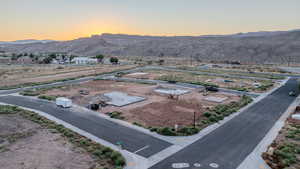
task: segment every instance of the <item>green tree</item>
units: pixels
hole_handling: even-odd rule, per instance
[[[98,55],[96,55],[95,58],[97,59],[98,63],[102,63],[104,58],[104,55],[100,54]]]
[[[111,57],[110,60],[111,63],[114,64],[118,64],[119,60],[117,57]]]
[[[51,56],[47,56],[49,57],[45,57],[42,61],[43,64],[50,64],[53,59]]]

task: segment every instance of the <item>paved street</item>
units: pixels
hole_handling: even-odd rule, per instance
[[[71,111],[67,109],[60,108],[55,105],[55,103],[50,103],[46,101],[33,99],[29,99],[24,97],[14,96],[4,96],[0,98],[0,102],[21,106],[37,110],[42,111],[57,118],[66,122],[76,127],[92,134],[96,136],[113,144],[117,144],[117,142],[122,142],[125,149],[131,152],[139,152],[135,153],[144,157],[148,157],[159,152],[168,147],[172,145],[171,144],[162,140],[153,137],[137,131],[133,129],[125,127],[116,123],[110,121],[97,116],[93,114],[82,113],[82,112]]]
[[[176,167],[179,163],[189,166],[187,169],[207,169],[212,168],[231,169],[235,169],[259,143],[274,124],[293,101],[296,98],[288,96],[289,91],[296,90],[299,94],[297,79],[290,79],[285,85],[234,118],[222,126],[218,128],[204,137],[162,161],[151,167],[151,169],[171,169]],[[91,114],[59,108],[53,103],[41,100],[35,100],[17,96],[0,96],[0,102],[8,103],[42,111],[96,136],[113,144],[117,144],[117,142],[122,142],[124,149],[147,158],[171,146],[171,144],[167,142],[154,137]],[[82,82],[98,78],[106,78],[114,74],[108,74],[95,77],[90,77],[50,84],[35,86],[28,88],[39,88],[57,86]],[[4,91],[0,91],[0,95],[10,94],[22,91],[23,88]],[[197,88],[202,87],[197,85],[181,83],[175,84],[185,87]],[[125,78],[121,78],[117,80],[145,82],[145,80]],[[134,72],[144,70],[144,68],[139,68],[135,69],[129,70],[123,72]],[[159,81],[146,81],[155,83]],[[162,81],[159,83],[167,83]]]
[[[157,164],[151,167],[151,169],[172,169],[172,164],[177,163],[187,163],[190,165],[189,169],[207,169],[217,167],[223,169],[235,169],[258,144],[262,140],[265,135],[293,101],[296,98],[288,96],[289,90],[297,90],[298,94],[298,82],[294,79],[290,79],[287,84],[277,90],[273,93],[251,107],[227,123],[206,136]]]

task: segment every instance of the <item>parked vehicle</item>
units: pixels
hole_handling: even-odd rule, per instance
[[[60,107],[66,108],[70,108],[72,105],[72,100],[68,99],[69,98],[60,97],[56,99],[56,105]]]
[[[296,93],[294,91],[290,91],[289,94],[289,96],[296,96]]]
[[[216,87],[212,86],[205,86],[206,91],[218,92],[220,90]]]

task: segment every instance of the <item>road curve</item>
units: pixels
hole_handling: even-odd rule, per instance
[[[55,104],[47,101],[34,99],[30,99],[25,97],[17,96],[0,96],[0,102],[6,103],[33,109],[41,111],[53,116],[74,126],[80,129],[92,134],[113,144],[117,145],[117,142],[121,142],[124,149],[137,154],[147,158],[157,153],[170,146],[172,144],[159,139],[130,128],[121,125],[108,120],[102,118],[93,114],[85,113],[57,107]]]

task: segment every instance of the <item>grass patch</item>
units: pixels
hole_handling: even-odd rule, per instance
[[[51,96],[45,95],[41,95],[37,97],[40,99],[49,100],[49,101],[53,101],[58,97],[56,96]]]
[[[14,106],[0,105],[0,112],[3,114],[17,113],[23,117],[41,125],[44,129],[45,128],[52,130],[52,131],[55,130],[59,133],[64,137],[68,139],[68,141],[77,146],[82,148],[88,152],[100,161],[106,160],[108,163],[113,165],[114,167],[119,168],[123,167],[126,163],[124,158],[120,153],[102,145],[95,142],[85,137],[78,134],[67,128],[66,128],[62,125],[58,124],[43,117],[34,112],[25,110]]]

